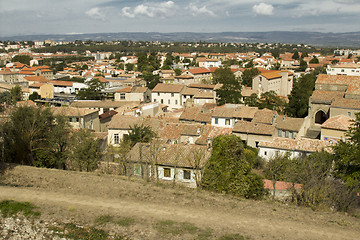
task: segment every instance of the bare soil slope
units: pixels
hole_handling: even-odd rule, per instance
[[[128,227],[106,224],[101,226],[106,229],[110,229],[126,235],[133,239],[193,239],[199,237],[192,234],[174,234],[161,232],[156,226],[160,221],[169,220],[188,223],[212,233],[210,239],[216,239],[226,234],[239,234],[252,239],[357,239],[360,235],[360,219],[339,213],[323,212],[315,212],[309,209],[265,201],[242,200],[219,194],[193,189],[185,188],[168,184],[157,184],[139,179],[131,179],[119,176],[35,168],[24,166],[13,166],[0,173],[0,200],[9,199],[20,201],[28,201],[40,207],[41,218],[47,221],[59,220],[63,222],[75,222],[89,226],[93,225],[96,217],[103,215],[109,215],[117,217],[128,217],[134,219],[134,224]]]

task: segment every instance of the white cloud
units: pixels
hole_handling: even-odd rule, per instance
[[[121,11],[121,14],[126,17],[133,18],[137,17],[138,16],[144,16],[152,18],[157,17],[162,17],[160,18],[168,17],[174,14],[174,11],[176,7],[174,2],[172,1],[166,1],[168,2],[152,3],[146,3],[138,5],[137,6],[133,8],[129,7],[123,7]]]
[[[187,8],[188,9],[190,10],[193,16],[204,15],[212,16],[216,16],[216,15],[213,11],[209,10],[208,10],[206,6],[204,6],[200,8],[196,6],[192,3],[190,3]]]
[[[264,3],[259,3],[261,4],[254,5],[252,9],[255,14],[258,15],[273,15],[273,13],[274,7],[272,5]]]
[[[93,8],[92,8],[84,13],[87,13],[85,14],[92,18],[96,20],[106,21],[105,20],[105,14],[101,12],[100,8],[97,7]]]

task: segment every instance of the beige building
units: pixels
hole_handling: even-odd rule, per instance
[[[273,91],[277,93],[275,94],[282,96],[286,96],[290,94],[293,86],[293,75],[291,72],[285,71],[269,71],[262,73],[253,78],[252,85],[252,89],[258,92],[259,95],[266,92]]]
[[[275,135],[275,126],[261,123],[249,122],[241,120],[236,122],[233,129],[233,134],[237,135],[238,136],[250,146],[256,148],[257,148],[260,141],[262,141],[271,142],[273,138]]]
[[[173,84],[166,84],[158,83],[152,91],[151,98],[153,102],[159,102],[160,104],[164,104],[168,106],[171,109],[177,109],[182,108],[183,104],[182,99],[182,93],[185,89],[185,85]]]
[[[57,115],[62,115],[68,118],[69,121],[71,126],[75,129],[86,128],[98,132],[100,131],[99,112],[98,110],[92,109],[79,108],[71,107],[53,107],[55,108],[51,108],[54,114]]]
[[[7,71],[0,71],[0,82],[10,83],[14,83],[19,81],[19,73],[15,72]]]
[[[36,92],[39,94],[41,98],[52,99],[54,98],[54,86],[51,84],[43,83],[37,82],[39,83],[36,83],[29,85],[29,89],[30,93],[31,94],[35,92]]]
[[[340,140],[345,140],[346,136],[345,135],[352,123],[352,121],[351,123],[352,118],[343,115],[339,115],[330,118],[324,122],[321,126],[321,140],[325,140],[330,141],[337,142]]]
[[[132,101],[147,102],[151,102],[151,90],[146,87],[132,86],[130,86],[119,90],[115,92],[114,97],[115,101]]]

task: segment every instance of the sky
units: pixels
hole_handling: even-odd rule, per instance
[[[291,31],[336,32],[353,32],[360,31],[360,0],[234,0],[108,0],[0,0],[0,37],[21,35],[44,34],[70,34],[116,32],[229,32]]]

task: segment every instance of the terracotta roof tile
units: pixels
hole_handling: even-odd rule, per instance
[[[258,123],[243,121],[237,121],[234,126],[233,131],[234,132],[241,133],[245,133],[259,135],[273,135],[273,134],[275,130],[275,126],[266,124]]]
[[[258,123],[262,123],[272,125],[274,121],[274,118],[277,114],[273,111],[265,108],[265,109],[258,110],[255,114],[253,119],[252,122]]]
[[[360,109],[360,100],[356,99],[351,99],[340,98],[336,99],[332,102],[331,107],[340,108],[356,109]]]
[[[277,129],[286,130],[290,131],[299,132],[305,120],[304,118],[294,118],[283,116],[278,116],[276,119],[276,127]]]
[[[321,128],[333,129],[338,130],[347,131],[352,124],[351,118],[347,116],[341,115],[337,115],[339,116],[332,117],[326,120],[321,126]]]
[[[329,141],[314,139],[307,139],[305,138],[301,139],[297,139],[285,138],[275,137],[272,142],[260,141],[258,146],[261,147],[273,148],[277,149],[297,151],[311,152],[315,152],[325,150],[330,150],[330,146],[332,145]]]
[[[174,84],[168,84],[158,83],[154,88],[152,91],[153,92],[174,93],[180,93],[185,87],[184,85]]]

